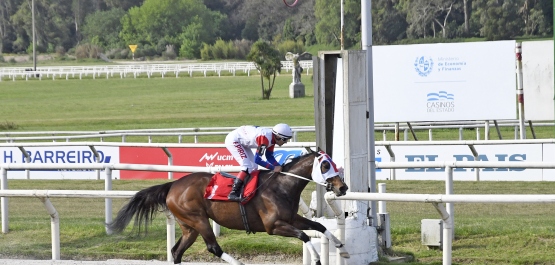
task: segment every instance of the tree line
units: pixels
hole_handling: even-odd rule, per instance
[[[286,7],[282,0],[250,0],[246,1],[228,0],[35,0],[36,47],[39,52],[64,54],[69,51],[84,57],[94,57],[101,53],[114,57],[129,58],[128,44],[137,44],[140,55],[178,57],[188,59],[210,59],[245,58],[252,44],[258,40],[267,41],[281,51],[302,52],[305,46],[319,45],[340,48],[341,0],[300,0],[295,7]],[[372,19],[373,41],[374,45],[440,42],[455,42],[470,38],[489,40],[513,39],[517,37],[551,37],[553,33],[553,2],[549,0],[373,0],[372,5]],[[0,52],[5,53],[30,53],[32,49],[32,0],[0,0]],[[350,49],[360,49],[361,0],[344,0],[344,46]]]

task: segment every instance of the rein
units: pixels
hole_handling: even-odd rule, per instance
[[[320,183],[310,179],[291,173],[287,172],[279,172],[282,174],[290,176],[301,179],[305,180],[310,182],[310,181],[323,186],[327,186],[326,184]]]

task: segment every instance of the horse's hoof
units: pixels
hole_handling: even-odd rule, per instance
[[[317,265],[321,265],[321,262],[319,260],[314,264]]]
[[[350,256],[348,252],[340,252],[340,256],[343,258],[350,258]]]

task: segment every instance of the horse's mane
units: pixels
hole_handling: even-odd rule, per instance
[[[283,167],[282,171],[288,172],[286,171],[288,171],[296,164],[301,160],[305,158],[306,157],[310,156],[314,156],[317,152],[310,152],[301,156],[298,156],[294,158],[289,162],[283,165]]]

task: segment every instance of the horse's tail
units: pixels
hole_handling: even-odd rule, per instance
[[[127,204],[122,207],[118,213],[117,216],[113,222],[107,224],[108,230],[114,233],[121,233],[130,222],[135,214],[134,227],[138,227],[137,233],[141,233],[141,227],[144,226],[144,230],[146,235],[148,225],[149,225],[160,209],[165,210],[167,209],[166,200],[167,195],[173,183],[174,182],[168,182],[168,183],[157,185],[141,190],[134,195]]]

